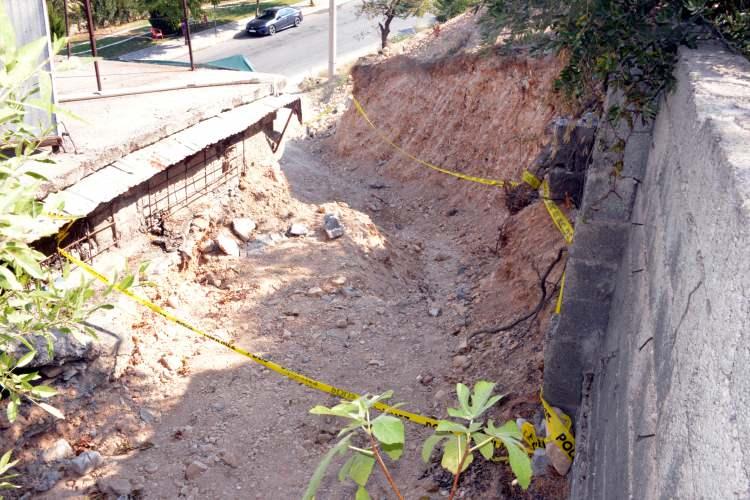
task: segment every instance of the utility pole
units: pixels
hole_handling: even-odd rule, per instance
[[[66,40],[67,50],[67,58],[70,59],[71,55],[71,45],[69,33],[69,25],[68,4],[68,0],[63,0],[64,15],[65,29]]]
[[[192,48],[191,42],[189,20],[189,16],[188,11],[187,0],[182,0],[184,14],[185,32],[186,39],[189,51],[189,54],[191,71],[195,70]]]
[[[335,0],[329,0],[329,57],[328,74],[329,80],[333,80],[336,70],[336,55],[337,51],[336,42],[336,5]]]
[[[97,87],[100,92],[102,88],[97,56],[96,44],[94,32],[95,28],[94,28],[91,5],[90,0],[85,0],[85,5],[87,16],[88,29],[89,35],[89,39],[91,47],[92,55],[94,59],[94,64],[95,72],[97,83]]]

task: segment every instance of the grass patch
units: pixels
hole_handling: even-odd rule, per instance
[[[241,3],[227,4],[218,6],[214,9],[210,8],[205,9],[205,12],[211,19],[215,14],[217,23],[225,23],[249,17],[255,16],[256,10],[255,2],[243,2]],[[300,0],[275,0],[260,3],[260,11],[271,7],[293,5]]]

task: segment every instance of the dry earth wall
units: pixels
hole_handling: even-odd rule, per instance
[[[653,126],[637,129],[627,138],[622,175],[615,183],[609,176],[614,159],[600,150],[595,154],[571,253],[563,312],[558,327],[550,332],[545,367],[545,394],[553,403],[577,413],[578,450],[573,472],[571,499],[660,498],[750,498],[750,452],[745,444],[750,428],[750,261],[750,62],[717,46],[704,46],[696,50],[682,50],[676,72],[678,85],[664,101]]]

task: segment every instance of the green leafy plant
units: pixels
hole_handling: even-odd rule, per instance
[[[476,452],[489,461],[494,459],[498,448],[503,447],[508,454],[498,460],[507,460],[520,486],[525,490],[529,486],[532,472],[530,460],[522,443],[522,436],[515,422],[511,420],[499,427],[495,426],[492,420],[485,423],[483,416],[489,409],[501,400],[503,396],[492,394],[495,384],[485,381],[478,381],[471,392],[466,385],[460,383],[455,387],[459,404],[457,408],[448,408],[448,415],[460,421],[448,420],[440,420],[433,435],[425,441],[422,451],[422,460],[428,462],[434,449],[440,443],[442,447],[441,466],[453,474],[454,479],[449,499],[453,499],[456,493],[460,476],[474,460]]]
[[[422,459],[428,463],[436,446],[442,445],[441,466],[453,474],[454,480],[449,499],[453,499],[456,493],[460,476],[473,462],[477,452],[487,460],[508,462],[520,486],[525,489],[529,486],[532,473],[530,460],[522,441],[522,436],[515,422],[511,420],[497,428],[493,421],[485,422],[483,415],[504,397],[492,394],[495,384],[485,381],[480,381],[475,384],[473,391],[463,384],[457,384],[458,408],[447,408],[448,415],[460,421],[440,420],[433,435],[426,440],[422,449]],[[353,480],[358,486],[355,500],[370,499],[366,485],[377,462],[398,499],[403,499],[383,458],[383,453],[393,460],[398,460],[403,453],[405,440],[403,423],[397,417],[384,413],[373,419],[370,411],[377,403],[390,399],[394,392],[388,391],[378,396],[364,396],[353,401],[344,401],[331,408],[317,406],[310,411],[314,414],[335,416],[348,420],[348,424],[338,433],[339,441],[324,456],[312,477],[304,496],[306,500],[313,499],[330,464],[337,455],[352,454],[340,469],[338,477],[340,481]],[[366,438],[365,446],[356,446],[352,444],[358,434]],[[504,448],[508,454],[502,456],[498,451]]]
[[[725,2],[711,2],[707,0],[573,0],[566,2],[551,0],[487,0],[485,27],[493,40],[502,31],[508,44],[515,45],[523,44],[542,51],[553,50],[564,54],[566,61],[557,81],[558,89],[585,106],[602,102],[604,93],[611,89],[622,91],[626,105],[607,110],[609,119],[627,118],[632,122],[634,117],[654,118],[659,97],[674,86],[673,69],[677,59],[677,51],[680,45],[694,46],[700,38],[720,38],[732,48],[750,54],[750,3],[746,0],[733,0]]]
[[[316,406],[309,412],[318,415],[328,415],[345,419],[349,422],[339,433],[339,441],[324,457],[312,477],[303,498],[309,500],[314,498],[327,469],[336,455],[352,454],[339,471],[338,477],[340,481],[353,480],[357,485],[356,500],[366,500],[370,498],[366,486],[376,462],[380,468],[398,499],[404,500],[390,473],[384,459],[383,454],[387,455],[391,460],[398,460],[403,453],[405,439],[403,422],[396,417],[384,413],[373,418],[371,411],[373,406],[392,397],[393,391],[388,391],[380,395],[374,396],[365,395],[353,401],[344,401],[333,407]],[[352,444],[356,437],[364,437],[366,442],[362,447]]]
[[[31,242],[56,231],[52,216],[63,209],[62,203],[53,194],[40,202],[37,196],[41,183],[46,180],[41,171],[53,161],[40,148],[41,139],[49,132],[32,119],[29,110],[36,110],[42,117],[59,111],[51,104],[51,76],[42,70],[45,62],[42,56],[47,40],[43,38],[24,46],[17,46],[13,28],[0,3],[0,390],[0,400],[7,400],[5,414],[12,423],[17,417],[22,401],[27,401],[62,419],[63,413],[43,401],[57,394],[53,388],[34,384],[41,376],[28,369],[40,350],[45,350],[52,358],[55,335],[95,335],[94,330],[83,323],[97,310],[112,307],[105,304],[94,305],[95,292],[92,282],[81,279],[78,285],[72,284],[67,267],[59,277],[41,263],[46,256],[31,246]],[[133,284],[133,277],[127,276],[118,284],[125,287]],[[57,40],[54,48],[59,49],[66,41]]]
[[[16,460],[11,462],[10,460],[12,456],[12,451],[7,451],[0,459],[0,489],[16,489],[20,487],[10,481],[19,475],[18,474],[8,472],[19,462]],[[0,500],[2,500],[3,496],[0,496]]]

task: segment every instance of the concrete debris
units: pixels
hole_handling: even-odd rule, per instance
[[[290,226],[288,231],[288,235],[298,237],[307,235],[309,231],[306,225],[299,223],[295,223]]]
[[[42,458],[45,463],[49,463],[62,460],[72,456],[74,452],[67,440],[61,438],[57,440],[49,447],[42,451]]]
[[[105,494],[111,494],[120,497],[126,497],[130,495],[133,489],[130,480],[125,478],[101,478],[97,480],[97,486],[100,491]]]
[[[433,307],[429,309],[428,312],[431,317],[436,317],[440,316],[442,312],[441,308],[437,307]]]
[[[257,226],[255,221],[249,218],[237,218],[232,221],[232,228],[234,232],[242,241],[246,242],[250,240],[254,231]]]
[[[70,462],[70,468],[72,472],[78,476],[83,476],[96,469],[103,464],[103,458],[101,454],[95,451],[88,450],[82,453]]]
[[[566,453],[559,448],[554,442],[551,442],[546,444],[546,454],[550,462],[554,468],[560,475],[565,476],[568,472],[571,466],[572,462]]]
[[[185,478],[190,481],[196,478],[208,470],[209,468],[208,466],[199,461],[192,461],[187,467],[185,471]]]
[[[336,239],[344,235],[345,232],[343,227],[337,214],[328,213],[324,217],[324,229],[327,236],[331,240]]]
[[[26,368],[37,368],[48,365],[62,365],[73,361],[94,359],[96,351],[92,338],[84,335],[73,336],[54,329],[50,332],[52,336],[52,345],[51,356],[47,343],[47,337],[40,335],[27,338],[33,344],[37,354],[26,366]],[[27,347],[19,342],[15,344],[8,344],[7,353],[17,359],[29,352]]]
[[[233,468],[238,468],[241,464],[240,460],[236,455],[229,451],[224,450],[219,455],[220,459],[227,465]]]
[[[320,287],[313,287],[309,289],[308,289],[306,293],[307,297],[320,297],[324,295],[325,294],[324,290]]]
[[[347,328],[348,324],[348,323],[347,319],[345,319],[341,318],[343,319],[338,319],[336,322],[336,327],[342,329],[343,329]]]
[[[341,286],[345,284],[347,280],[346,277],[342,276],[337,276],[331,280],[331,283],[338,286]]]
[[[217,245],[221,251],[225,254],[229,256],[236,257],[240,257],[240,249],[238,244],[236,240],[229,234],[224,232],[218,235],[215,240]]]

